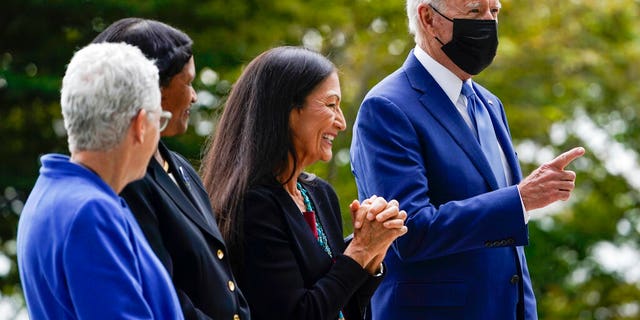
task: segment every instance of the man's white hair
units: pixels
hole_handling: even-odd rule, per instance
[[[121,142],[130,126],[132,118],[142,109],[149,111],[161,110],[161,100],[158,70],[152,61],[148,60],[137,47],[122,43],[101,43],[88,45],[75,53],[68,66],[62,83],[61,96],[61,105],[65,128],[68,135],[69,152],[84,151],[108,151]]]
[[[446,5],[446,0],[407,0],[407,11],[409,32],[414,35],[414,39],[416,43],[419,41],[420,31],[418,23],[418,11],[417,9],[420,4],[432,5],[434,7],[439,10],[443,10]]]

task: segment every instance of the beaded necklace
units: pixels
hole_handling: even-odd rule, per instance
[[[321,225],[319,219],[316,218],[316,227],[318,235],[317,239],[319,244],[328,255],[333,259],[333,257],[330,248],[329,249],[327,238]],[[297,188],[301,193],[303,197],[303,201],[307,212],[315,212],[313,205],[309,198],[308,191],[300,184],[302,183],[297,182]],[[345,320],[342,310],[340,310],[338,316],[338,320]]]
[[[322,225],[320,223],[319,219],[316,218],[316,226],[318,234],[318,238],[317,239],[319,244],[326,253],[332,258],[332,254],[330,249],[328,245],[328,241],[323,229]],[[309,198],[308,191],[297,181],[297,188],[301,193],[303,197],[303,201],[308,212],[315,212],[313,205]]]

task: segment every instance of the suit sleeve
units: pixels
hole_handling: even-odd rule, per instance
[[[425,156],[429,141],[419,139],[416,126],[420,119],[412,119],[390,100],[382,97],[370,97],[363,102],[354,127],[354,135],[351,152],[352,166],[361,199],[376,195],[398,200],[401,208],[409,215],[406,222],[409,232],[395,241],[392,247],[402,260],[411,261],[425,260],[491,246],[509,246],[527,244],[527,232],[523,216],[517,186],[513,186],[455,201],[447,202],[437,206],[432,203],[429,194],[432,188],[455,188],[455,186],[434,186],[429,183],[428,175],[438,173],[429,171],[429,160]],[[458,159],[446,159],[447,155],[443,153],[438,161],[458,161]],[[447,137],[437,137],[433,139],[450,139]],[[461,183],[452,180],[450,184]]]
[[[131,183],[124,189],[120,195],[125,199],[130,209],[133,213],[138,223],[153,251],[162,263],[173,280],[173,263],[171,255],[165,245],[157,214],[157,210],[162,210],[155,207],[153,203],[160,203],[154,200],[158,195],[151,186],[150,176],[146,175],[143,179]],[[212,319],[196,308],[187,294],[179,288],[175,288],[185,319]]]
[[[68,279],[69,290],[74,307],[79,319],[152,319],[153,315],[148,303],[144,298],[140,281],[138,261],[130,238],[129,227],[123,216],[119,215],[122,209],[106,205],[97,201],[92,201],[85,205],[79,212],[64,243],[63,261]]]
[[[323,276],[309,287],[305,287],[305,279],[295,255],[305,250],[298,245],[292,241],[291,231],[284,220],[284,211],[269,194],[252,191],[245,197],[244,250],[244,278],[246,282],[240,285],[250,304],[252,316],[257,319],[325,319],[337,318],[339,312],[347,303],[361,285],[367,280],[368,274],[357,262],[344,255],[337,255],[334,262]]]

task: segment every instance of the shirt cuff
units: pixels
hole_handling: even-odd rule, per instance
[[[519,186],[516,186],[518,191],[518,194],[522,208],[523,215],[524,217],[524,222],[526,226],[528,223],[530,218],[530,214],[527,212],[522,199],[522,195],[521,197]]]

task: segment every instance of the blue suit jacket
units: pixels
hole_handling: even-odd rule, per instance
[[[528,244],[528,234],[516,185],[499,189],[491,168],[473,134],[445,93],[411,52],[402,67],[375,86],[368,94],[362,104],[355,124],[351,153],[352,166],[361,200],[374,194],[397,200],[408,215],[407,224],[409,232],[394,243],[385,260],[388,266],[388,274],[372,299],[373,319],[536,319],[536,307],[522,246]],[[500,143],[512,172],[512,181],[517,184],[522,178],[510,137],[503,107],[499,99],[480,86],[475,85],[475,90],[488,108]]]
[[[169,276],[149,246],[127,205],[98,175],[79,165],[71,162],[68,156],[50,154],[42,157],[40,175],[26,203],[19,221],[17,240],[17,255],[20,275],[29,313],[31,319],[183,319],[179,302]]]

